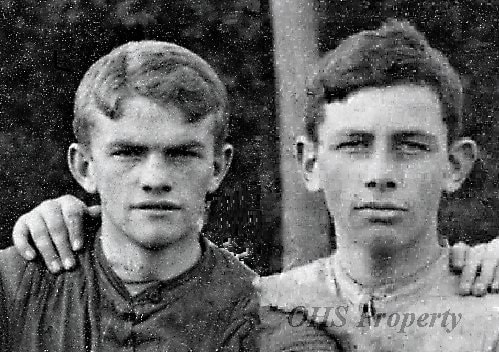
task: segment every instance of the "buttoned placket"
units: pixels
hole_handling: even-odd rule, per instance
[[[407,285],[398,290],[394,290],[388,285],[382,288],[369,292],[364,289],[350,277],[337,261],[333,255],[327,263],[330,287],[338,296],[343,298],[355,312],[358,312],[358,319],[368,324],[368,330],[375,328],[379,323],[379,319],[385,317],[391,312],[399,311],[411,302],[407,297],[413,297],[430,284],[427,278],[432,276],[432,272],[436,271],[440,272],[445,267],[448,260],[448,245],[442,248],[440,254],[433,263],[428,263],[428,268],[414,277],[414,284]]]

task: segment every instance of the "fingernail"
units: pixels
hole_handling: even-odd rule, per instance
[[[466,295],[470,293],[470,290],[471,288],[469,284],[464,284],[460,286],[460,293]]]
[[[483,296],[485,293],[485,285],[481,283],[477,283],[476,285],[475,283],[473,290],[473,294],[476,296]]]
[[[68,258],[64,260],[63,264],[65,269],[70,269],[72,268],[74,264],[74,260],[70,258]]]
[[[52,263],[51,261],[50,268],[52,272],[57,272],[61,269],[60,265],[58,261],[53,261]]]
[[[74,240],[72,244],[73,250],[77,250],[81,249],[82,244],[81,241],[78,240]]]
[[[29,260],[30,260],[34,259],[36,255],[34,251],[30,250],[26,250],[25,254],[28,259]]]

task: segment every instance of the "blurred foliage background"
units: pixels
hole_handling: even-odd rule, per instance
[[[171,1],[139,0],[49,0],[41,2],[30,0],[0,0],[0,186],[4,193],[0,200],[0,245],[10,245],[10,232],[16,218],[47,198],[69,193],[91,201],[70,177],[65,160],[66,148],[73,139],[71,128],[73,96],[79,81],[92,62],[117,46],[131,40],[152,39],[170,41],[189,48],[203,57],[219,72],[230,93],[232,118],[230,139],[237,151],[231,172],[210,206],[210,220],[206,230],[210,238],[219,245],[232,237],[234,250],[242,251],[249,246],[253,253],[246,262],[263,275],[279,268],[280,189],[279,185],[278,124],[275,114],[271,18],[267,0],[193,0]],[[481,157],[464,189],[456,195],[444,197],[441,215],[441,230],[454,242],[460,239],[473,244],[498,236],[499,184],[499,111],[499,4],[497,0],[406,1],[396,0],[372,1],[320,0],[318,4],[319,46],[322,52],[335,47],[341,39],[359,30],[377,27],[386,17],[403,17],[412,21],[428,38],[432,45],[443,51],[462,76],[466,95],[465,134],[474,138],[481,147]]]
[[[47,198],[70,193],[92,202],[72,179],[66,165],[66,150],[73,137],[71,126],[73,97],[80,80],[92,63],[115,47],[130,40],[155,39],[173,42],[194,51],[208,61],[220,75],[228,89],[231,109],[231,141],[237,148],[231,171],[211,205],[210,221],[206,229],[210,238],[219,245],[231,238],[233,251],[241,252],[250,245],[254,254],[245,261],[260,272],[267,271],[274,236],[279,226],[279,190],[277,172],[279,164],[273,102],[273,80],[271,31],[268,13],[257,0],[184,0],[180,1],[130,0],[125,1],[85,0],[9,1],[1,0],[0,5],[0,103],[0,186],[4,191],[0,201],[0,215],[1,245],[9,245],[12,225],[19,216]]]

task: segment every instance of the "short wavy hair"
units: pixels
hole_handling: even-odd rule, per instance
[[[406,21],[394,20],[389,20],[378,29],[360,32],[347,38],[334,50],[329,52],[320,59],[317,71],[312,78],[309,85],[305,121],[308,138],[313,142],[318,143],[318,127],[324,120],[324,104],[344,99],[350,94],[366,87],[383,87],[400,84],[417,84],[430,87],[438,96],[442,106],[443,118],[448,130],[448,141],[450,145],[461,132],[462,125],[463,91],[459,76],[442,53],[430,46],[425,37]]]
[[[227,109],[228,101],[226,88],[211,66],[199,56],[185,48],[168,42],[146,40],[127,43],[116,48],[93,64],[86,73],[80,83],[75,96],[73,130],[78,142],[86,146],[91,145],[91,131],[94,126],[96,114],[100,113],[111,119],[120,119],[123,100],[134,96],[142,96],[162,104],[172,103],[183,111],[191,124],[197,122],[212,114],[215,116],[214,131],[216,147],[220,147],[226,141],[228,125],[228,114]]]

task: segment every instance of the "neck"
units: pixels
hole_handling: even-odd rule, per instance
[[[401,245],[393,244],[388,241],[378,241],[381,243],[373,243],[365,244],[350,240],[347,233],[337,232],[337,241],[338,249],[336,253],[338,262],[350,277],[361,285],[369,289],[374,289],[391,284],[395,288],[403,286],[411,281],[411,279],[438,259],[441,251],[438,241],[436,226],[433,226],[411,243]]]
[[[194,266],[198,261],[201,255],[201,247],[199,241],[199,233],[184,237],[165,247],[159,248],[148,248],[137,243],[124,236],[116,236],[105,223],[103,218],[101,239],[103,252],[112,269],[117,275],[126,285],[131,287],[151,284],[158,281],[163,281],[174,278],[185,272]]]

